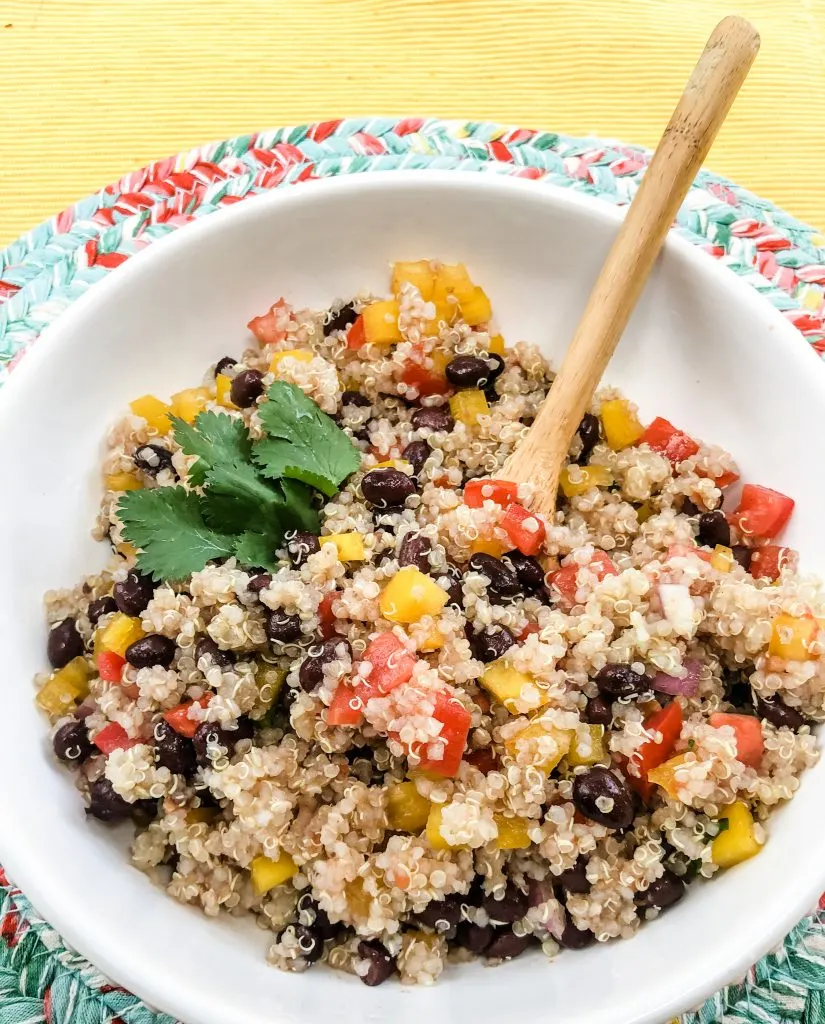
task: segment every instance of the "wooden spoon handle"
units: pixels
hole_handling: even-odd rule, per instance
[[[530,430],[505,465],[503,476],[516,482],[532,483],[534,489],[533,510],[549,515],[554,514],[559,474],[575,433],[639,297],[669,229],[757,53],[760,39],[756,29],[743,18],[732,16],[721,21],[713,31],[672,116],[596,282],[563,363],[550,392]]]

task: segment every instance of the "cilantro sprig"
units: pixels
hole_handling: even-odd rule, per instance
[[[276,551],[291,530],[319,531],[316,490],[331,498],[346,478],[359,467],[360,454],[345,433],[295,385],[275,381],[258,411],[266,437],[254,443],[241,419],[212,411],[200,413],[191,424],[172,416],[173,435],[186,455],[195,456],[187,476],[187,484],[126,492],[117,504],[125,538],[138,549],[138,566],[157,579],[181,579],[202,568],[212,559],[235,556],[242,565],[276,568]]]

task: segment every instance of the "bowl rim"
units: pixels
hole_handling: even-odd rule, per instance
[[[0,390],[0,431],[18,429],[12,409],[31,382],[44,370],[44,362],[67,331],[97,306],[116,301],[119,290],[131,288],[133,279],[158,256],[167,258],[213,233],[219,234],[231,218],[236,224],[255,219],[262,208],[310,204],[313,196],[340,192],[342,201],[348,194],[381,190],[402,190],[413,184],[460,190],[468,188],[486,190],[505,202],[508,194],[524,193],[536,201],[567,207],[616,229],[628,209],[545,181],[539,182],[477,171],[395,170],[301,182],[290,187],[248,197],[248,201],[231,205],[152,242],[86,292],[44,330]],[[170,978],[145,974],[138,958],[116,955],[99,928],[87,927],[68,886],[36,869],[40,857],[27,852],[25,820],[12,813],[0,833],[0,858],[17,885],[64,939],[104,972],[153,1005],[161,1006],[185,1019],[190,1012],[209,1019],[208,1004],[196,999],[196,988],[173,983]],[[651,1023],[697,1003],[745,971],[792,928],[816,902],[825,882],[825,868],[817,873],[800,871],[784,882],[784,912],[765,922],[766,928],[749,932],[734,962],[727,959],[687,990],[675,991],[668,1001],[632,1019]],[[710,274],[769,325],[783,358],[793,362],[795,372],[809,373],[822,362],[786,318],[752,286],[672,229],[664,245],[680,258],[694,263],[701,273]],[[808,864],[813,868],[816,859],[809,855]]]

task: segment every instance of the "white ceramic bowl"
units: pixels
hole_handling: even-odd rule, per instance
[[[409,172],[307,183],[241,203],[154,244],[85,295],[44,334],[0,394],[0,535],[6,539],[6,560],[0,581],[3,713],[0,717],[0,862],[65,938],[119,983],[173,1015],[194,1024],[360,1024],[364,1021],[496,1024],[517,1016],[519,1023],[637,1024],[662,1021],[739,977],[811,907],[825,883],[821,843],[825,762],[806,774],[797,798],[773,817],[769,842],[760,856],[700,887],[633,939],[561,955],[552,965],[537,953],[492,970],[478,964],[449,969],[434,989],[404,990],[395,982],[370,990],[354,978],[320,968],[301,975],[282,974],[264,963],[268,934],[235,920],[211,920],[165,896],[128,864],[126,827],[114,832],[86,818],[70,777],[48,754],[47,724],[34,707],[31,678],[46,665],[41,595],[48,588],[71,585],[104,558],[88,535],[99,496],[98,461],[107,427],[134,396],[150,391],[166,394],[198,380],[206,364],[247,344],[246,321],[281,295],[315,308],[367,286],[384,290],[390,261],[426,256],[465,261],[490,295],[507,341],[530,338],[559,359],[622,214],[605,204],[538,184],[492,176]],[[674,236],[669,243],[607,375],[652,417],[662,414],[695,435],[725,446],[738,457],[745,477],[791,494],[799,503],[786,539],[803,551],[803,567],[822,571],[821,480],[825,441],[819,422],[825,399],[825,371],[782,316],[714,260]]]

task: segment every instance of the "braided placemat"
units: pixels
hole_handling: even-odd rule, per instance
[[[253,194],[300,181],[346,174],[399,169],[450,169],[515,175],[570,188],[622,206],[631,200],[649,159],[647,151],[618,143],[480,123],[408,118],[330,121],[233,138],[154,163],[84,199],[0,251],[0,385],[47,325],[92,285],[140,249],[193,220]],[[825,239],[812,228],[738,186],[709,172],[701,172],[680,214],[676,231],[723,262],[778,307],[820,355],[825,355]],[[175,1024],[108,980],[64,943],[0,869],[0,1024]],[[753,967],[741,984],[728,987],[681,1020],[683,1024],[816,1024],[825,1021],[825,900],[790,933],[780,948]]]

